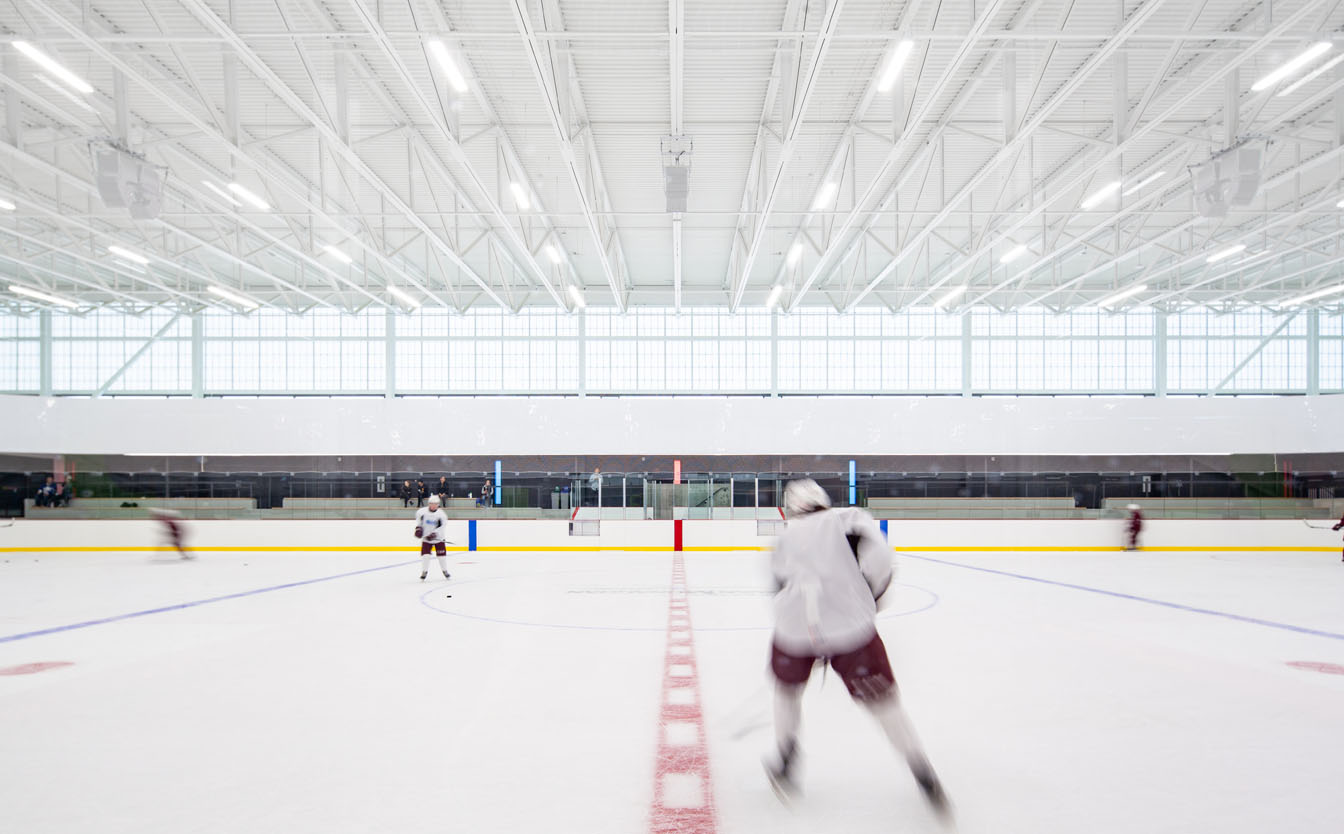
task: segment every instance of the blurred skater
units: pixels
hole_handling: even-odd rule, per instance
[[[1126,549],[1128,551],[1137,551],[1139,548],[1139,537],[1142,531],[1144,520],[1138,504],[1130,504],[1126,507],[1129,513],[1127,524],[1128,543]]]
[[[942,816],[950,813],[949,801],[902,707],[886,650],[874,623],[879,601],[890,585],[893,573],[891,551],[876,522],[864,511],[853,508],[831,509],[829,497],[813,480],[803,479],[790,482],[785,488],[783,503],[789,522],[772,555],[772,569],[779,589],[775,599],[776,621],[773,637],[771,668],[776,681],[775,704],[776,757],[765,765],[772,785],[782,798],[797,792],[794,770],[797,760],[802,693],[815,662],[829,662],[856,701],[873,715],[893,746],[902,756],[931,806]]]
[[[445,579],[451,578],[446,566],[446,544],[443,535],[447,522],[446,514],[440,509],[440,497],[436,494],[429,494],[428,499],[428,506],[417,510],[415,534],[421,542],[421,558],[422,572],[419,578],[423,581],[427,577],[431,547],[435,550],[437,561]]]
[[[1342,516],[1339,522],[1334,525],[1331,529],[1334,531],[1339,531],[1344,528],[1344,516]],[[1344,561],[1344,552],[1342,552],[1342,561]]]
[[[180,513],[175,510],[156,508],[151,510],[151,516],[159,523],[167,541],[180,555],[180,559],[190,559],[194,557],[185,549],[185,530]]]

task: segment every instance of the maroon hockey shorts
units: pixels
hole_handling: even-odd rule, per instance
[[[853,698],[860,701],[876,701],[896,692],[896,685],[885,647],[879,635],[875,634],[869,642],[856,650],[826,658],[844,683]],[[799,685],[806,683],[815,662],[820,658],[813,656],[795,656],[781,650],[778,645],[772,645],[771,669],[774,675],[781,683]]]
[[[436,552],[437,557],[446,555],[446,544],[443,542],[432,543],[428,542],[422,542],[421,547],[421,555],[426,555],[430,553],[432,547]]]

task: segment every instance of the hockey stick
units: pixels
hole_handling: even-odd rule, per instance
[[[4,522],[0,522],[0,528],[12,527],[15,523],[15,519],[10,519]]]
[[[1321,525],[1313,524],[1309,521],[1303,518],[1303,523],[1307,526],[1313,529],[1330,530],[1334,530],[1334,525]]]

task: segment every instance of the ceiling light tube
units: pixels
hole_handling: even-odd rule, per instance
[[[435,39],[428,41],[427,46],[433,56],[455,90],[460,93],[468,91],[468,84],[465,77],[451,56],[446,46],[442,41]]]
[[[586,304],[581,293],[575,285],[571,284],[568,287],[568,292],[573,302],[575,308],[580,309],[584,309]]]
[[[817,193],[812,205],[814,211],[818,210],[830,204],[836,195],[838,188],[837,184],[834,180],[825,182]]]
[[[421,302],[414,297],[394,285],[389,284],[387,288],[390,294],[399,300],[408,307],[415,308],[421,307]]]
[[[96,114],[100,112],[86,100],[61,84],[55,81],[49,76],[43,73],[33,73],[32,77],[45,86],[52,90],[77,107],[87,112]]]
[[[1311,292],[1284,302],[1284,306],[1295,306],[1327,296],[1339,293],[1344,292],[1344,284],[1334,286]]]
[[[1290,95],[1298,89],[1344,61],[1344,55],[1339,55],[1322,65],[1276,94],[1279,98]]]
[[[891,56],[879,80],[877,88],[879,92],[889,92],[892,88],[912,50],[914,45],[912,40],[902,40],[896,44],[892,51]]]
[[[790,267],[794,266],[799,260],[803,251],[803,245],[799,242],[795,242],[790,248],[786,257],[786,264]]]
[[[526,211],[530,209],[530,199],[526,189],[516,181],[510,182],[510,189],[515,199],[515,203],[519,209]]]
[[[20,285],[12,284],[7,288],[13,293],[59,306],[70,308],[74,308],[78,306],[76,302],[62,297],[35,290]]]
[[[237,182],[231,182],[228,186],[229,190],[236,194],[249,204],[262,211],[269,211],[271,206],[254,193]]]
[[[1342,199],[1342,200],[1336,203],[1335,206],[1337,208],[1344,208],[1344,199]]]
[[[324,251],[340,262],[347,265],[353,263],[353,258],[340,249],[333,245],[328,244],[323,247]]]
[[[1027,244],[1020,244],[1015,246],[1002,255],[1000,259],[1000,264],[1008,264],[1027,253],[1028,249]]]
[[[208,285],[208,292],[245,309],[254,309],[260,306],[258,302],[216,285]]]
[[[88,94],[94,91],[93,86],[45,53],[26,41],[18,40],[13,42],[13,46],[27,57],[64,82],[81,93]]]
[[[558,265],[562,262],[562,257],[558,249],[554,245],[548,244],[544,247],[544,251],[548,258],[553,264]]]
[[[963,285],[950,290],[940,297],[934,303],[934,308],[943,308],[947,306],[964,294],[968,288]]]
[[[1125,300],[1146,290],[1148,285],[1141,284],[1116,293],[1100,301],[1096,306],[1102,308],[1115,306],[1119,302]]]
[[[201,183],[221,198],[235,206],[242,206],[241,202],[219,186],[211,181],[204,179]]]
[[[0,198],[0,210],[9,211],[16,211],[16,204],[7,199]]]
[[[1085,210],[1089,210],[1102,202],[1121,187],[1122,183],[1119,179],[1107,184],[1081,202],[1081,208]]]
[[[1237,254],[1243,251],[1247,248],[1245,244],[1236,244],[1209,255],[1206,259],[1206,263],[1213,264]]]
[[[147,265],[151,262],[149,258],[138,253],[117,245],[111,245],[106,248],[110,253],[142,265]]]
[[[1122,196],[1128,196],[1141,190],[1152,183],[1166,175],[1166,171],[1162,170],[1154,173],[1146,177],[1122,192]]]
[[[1269,88],[1299,71],[1312,61],[1332,48],[1332,44],[1327,41],[1319,41],[1314,43],[1304,51],[1254,83],[1251,87],[1252,91],[1259,92]]]
[[[772,288],[769,294],[765,305],[767,310],[772,310],[778,301],[782,293],[783,289],[782,284],[775,284]]]

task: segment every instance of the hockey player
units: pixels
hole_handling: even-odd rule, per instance
[[[1128,543],[1126,549],[1128,551],[1137,551],[1139,548],[1139,537],[1143,527],[1143,517],[1138,504],[1128,504],[1127,509],[1129,514],[1127,523]]]
[[[789,523],[773,551],[772,566],[778,589],[775,600],[776,622],[773,637],[771,668],[776,681],[775,703],[776,759],[766,763],[767,775],[781,798],[796,792],[793,770],[797,760],[802,693],[815,661],[829,662],[844,683],[853,699],[873,715],[896,750],[903,756],[930,805],[941,815],[949,814],[949,801],[901,706],[887,652],[875,625],[877,602],[889,588],[893,573],[891,552],[877,524],[867,513],[855,508],[832,509],[827,494],[810,478],[787,483],[783,502]]]
[[[451,578],[446,566],[446,544],[443,535],[447,522],[446,514],[440,509],[440,497],[436,494],[429,494],[428,499],[428,506],[418,509],[416,516],[415,536],[421,541],[421,558],[422,572],[420,578],[423,582],[427,575],[431,549],[435,551],[437,561],[445,579]]]
[[[1331,529],[1334,531],[1339,531],[1344,528],[1344,516],[1342,516],[1339,522],[1334,525]],[[1342,560],[1344,560],[1344,553],[1342,553]]]
[[[191,559],[192,555],[185,549],[184,542],[185,533],[180,514],[174,510],[157,508],[151,510],[151,516],[159,522],[166,538],[171,546],[179,553],[181,559]]]

